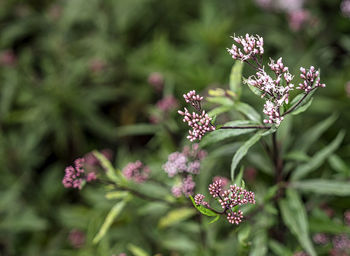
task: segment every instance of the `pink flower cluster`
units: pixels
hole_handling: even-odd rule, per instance
[[[200,166],[200,161],[204,159],[207,153],[203,150],[199,150],[199,145],[195,143],[192,146],[192,150],[188,147],[184,147],[183,152],[177,152],[171,153],[168,157],[168,161],[163,165],[163,169],[167,172],[169,177],[173,177],[177,174],[182,173],[195,174],[199,174]]]
[[[193,191],[195,187],[195,183],[193,179],[192,175],[197,175],[200,171],[201,162],[207,155],[206,151],[200,149],[198,144],[192,144],[192,148],[185,146],[182,152],[174,152],[168,156],[168,160],[163,166],[163,168],[170,178],[176,175],[182,175],[181,183],[173,186],[172,192],[175,197],[179,197],[182,195],[188,196],[193,194]]]
[[[223,180],[219,179],[209,185],[209,192],[212,196],[214,198],[219,202],[221,206],[224,210],[221,214],[225,214],[228,221],[232,224],[239,224],[243,219],[243,212],[239,210],[233,210],[234,207],[239,206],[250,203],[251,204],[255,204],[255,194],[242,188],[235,185],[230,185],[229,189],[225,190]],[[211,209],[209,203],[204,201],[205,196],[198,194],[194,197],[196,205],[202,205],[210,209]]]
[[[180,197],[184,194],[187,198],[189,195],[192,195],[196,184],[195,183],[191,175],[187,175],[182,181],[182,183],[177,185],[173,186],[172,190],[172,194],[176,197]]]
[[[168,112],[173,109],[177,107],[178,103],[176,99],[171,95],[167,95],[169,96],[166,96],[162,99],[157,102],[156,105],[159,110],[163,112]]]
[[[303,80],[303,82],[301,83],[298,84],[300,85],[296,88],[299,89],[306,91],[304,92],[309,92],[314,89],[318,87],[322,87],[323,88],[327,85],[320,83],[319,71],[315,71],[317,70],[312,66],[307,70],[301,66],[300,70],[301,72],[300,76]]]
[[[261,91],[261,98],[267,98],[263,111],[267,118],[262,121],[267,124],[274,124],[278,126],[283,121],[283,116],[280,112],[284,104],[288,104],[289,100],[290,91],[294,90],[294,85],[292,81],[294,77],[289,71],[289,67],[285,66],[281,57],[276,61],[270,59],[269,67],[274,74],[274,78],[267,73],[262,63],[262,59],[257,58],[257,55],[263,55],[263,50],[260,51],[253,47],[247,47],[247,40],[243,40],[243,38],[238,37],[234,37],[235,42],[242,46],[246,54],[239,52],[239,47],[234,44],[229,51],[233,58],[246,62],[256,69],[256,74],[249,77],[244,83],[257,88]],[[304,90],[307,93],[317,87],[325,87],[325,84],[320,83],[319,73],[312,65],[307,72],[304,68],[301,68],[301,77],[304,81],[296,88]],[[263,46],[263,39],[259,36],[254,37],[247,34],[245,37],[249,39],[250,38],[251,45],[255,44],[262,48]]]
[[[187,122],[187,124],[192,128],[192,132],[190,129],[189,131],[189,135],[186,137],[192,142],[197,139],[200,140],[207,132],[214,131],[215,127],[211,124],[212,118],[203,110],[201,114],[199,114],[194,112],[191,114],[185,107],[185,112],[179,111],[177,112],[181,115],[184,116],[183,121],[183,122]]]
[[[150,171],[149,167],[144,165],[141,161],[137,160],[136,162],[132,163],[132,162],[127,164],[122,170],[123,174],[127,179],[132,180],[135,182],[140,183],[144,182],[148,179]]]
[[[283,119],[283,116],[280,115],[280,110],[281,106],[285,103],[287,104],[289,100],[289,92],[294,89],[294,85],[290,82],[293,80],[293,76],[289,72],[289,68],[282,63],[282,58],[278,58],[277,62],[271,59],[269,65],[270,69],[275,73],[275,79],[268,75],[263,68],[259,68],[255,76],[250,76],[245,82],[257,88],[263,92],[262,97],[266,96],[270,99],[266,101],[263,111],[267,116],[268,118],[264,120],[264,123],[274,124],[279,125]]]
[[[64,187],[69,188],[75,188],[82,189],[82,187],[85,181],[90,182],[97,179],[96,174],[93,172],[85,173],[84,166],[85,160],[82,158],[77,158],[74,163],[74,167],[70,166],[66,167],[65,171],[65,175],[62,181]]]
[[[247,34],[246,33],[245,37],[238,37],[234,36],[232,37],[234,41],[238,44],[242,46],[241,48],[237,47],[234,43],[231,48],[227,48],[228,53],[229,52],[233,59],[244,61],[248,60],[249,59],[255,58],[259,55],[262,55],[264,52],[263,43],[264,45],[263,38],[259,36],[258,35],[254,36]]]
[[[184,117],[182,121],[187,123],[193,130],[189,130],[189,134],[187,137],[190,141],[199,140],[208,132],[215,130],[215,126],[211,124],[212,119],[205,111],[201,109],[201,102],[203,98],[199,95],[193,90],[183,95],[186,102],[191,104],[199,113],[194,112],[190,113],[185,107],[184,112],[179,110],[178,113]]]

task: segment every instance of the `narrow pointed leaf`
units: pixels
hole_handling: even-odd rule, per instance
[[[242,89],[241,86],[241,82],[243,66],[243,62],[240,61],[236,61],[233,66],[231,70],[230,79],[230,89],[238,96],[238,100],[240,97]]]
[[[251,146],[253,146],[255,143],[259,141],[262,135],[262,133],[263,132],[259,131],[243,144],[237,151],[234,155],[232,160],[231,167],[231,180],[234,180],[235,170],[240,161],[247,153]]]
[[[99,231],[95,237],[94,236],[93,243],[96,244],[97,244],[105,235],[115,219],[118,216],[125,206],[125,201],[121,201],[114,205],[114,206],[110,211],[107,216]]]
[[[311,180],[305,180],[291,183],[291,186],[303,192],[310,192],[318,194],[328,195],[345,196],[350,196],[350,183],[346,181],[325,180],[321,179],[315,179]]]
[[[295,181],[300,179],[304,177],[311,172],[315,170],[322,165],[325,160],[339,147],[345,135],[345,131],[340,131],[337,136],[329,145],[325,147],[314,155],[311,159],[311,160],[304,164],[299,166],[299,167],[292,172],[291,180]]]
[[[279,206],[281,210],[282,218],[284,222],[291,232],[297,239],[306,252],[312,256],[316,256],[316,253],[310,238],[309,233],[308,222],[305,208],[298,195],[297,192],[291,189],[286,190],[287,198],[280,201]]]

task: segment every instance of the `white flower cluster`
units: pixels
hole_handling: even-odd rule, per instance
[[[268,65],[275,74],[275,79],[265,72],[264,68],[258,69],[256,75],[249,77],[246,82],[262,91],[262,97],[267,96],[268,99],[265,104],[263,112],[269,117],[263,121],[267,123],[279,125],[283,119],[280,113],[280,108],[284,103],[288,104],[289,98],[289,92],[294,89],[294,85],[290,82],[295,78],[289,73],[289,68],[284,65],[281,57],[276,62],[271,59]]]
[[[246,33],[245,37],[235,37],[237,36],[232,37],[236,43],[241,45],[242,49],[237,47],[234,43],[231,48],[227,48],[227,50],[231,55],[233,59],[242,60],[240,61],[245,61],[259,55],[262,55],[264,52],[263,43],[263,38],[257,35],[256,36],[252,36]]]

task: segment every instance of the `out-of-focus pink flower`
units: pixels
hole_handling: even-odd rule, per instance
[[[272,9],[274,5],[273,4],[273,0],[255,0],[255,2],[259,7],[267,10]]]
[[[350,18],[350,0],[343,0],[340,7],[341,11],[343,15],[344,16],[348,18]]]
[[[104,68],[105,70],[106,64],[107,66],[106,62],[100,59],[92,59],[89,63],[89,67],[90,71],[96,73],[100,73]]]
[[[163,90],[164,84],[164,78],[162,74],[158,72],[154,72],[150,74],[148,78],[148,83],[153,86],[156,91],[161,92]]]
[[[144,182],[148,179],[150,171],[149,167],[144,165],[141,161],[137,160],[136,162],[127,164],[124,168],[123,170],[123,174],[127,179],[132,180],[138,183],[140,183]]]
[[[347,95],[347,97],[349,97],[350,99],[350,81],[348,81],[345,85],[345,91]]]
[[[166,96],[162,99],[157,102],[156,105],[158,109],[164,112],[168,112],[173,109],[174,109],[178,106],[178,102],[177,101],[174,97],[173,95],[169,95],[167,96]]]
[[[344,221],[346,225],[350,226],[350,210],[347,210],[344,214]]]
[[[310,18],[310,14],[308,10],[302,9],[298,9],[300,10],[296,10],[289,12],[288,16],[288,20],[290,28],[294,31],[299,31],[302,27]]]
[[[215,183],[219,182],[220,179],[221,181],[222,187],[226,187],[230,182],[229,179],[228,179],[225,177],[219,176],[215,176],[213,179],[213,183]]]
[[[316,244],[323,245],[329,242],[329,238],[326,234],[322,233],[318,233],[313,236],[313,240]]]
[[[62,6],[58,5],[59,4],[55,4],[51,6],[48,11],[48,16],[54,20],[58,20],[61,17],[62,13]]]
[[[95,166],[99,165],[99,161],[94,155],[92,152],[90,152],[84,155],[85,163],[87,165],[91,166]],[[104,149],[100,151],[101,154],[105,156],[108,160],[112,160],[113,155],[113,151],[110,149]]]
[[[251,167],[247,167],[245,171],[244,172],[244,179],[249,182],[253,183],[255,181],[257,174],[257,172],[255,168]]]
[[[182,196],[182,185],[176,185],[172,187],[172,193],[176,198],[177,196],[177,198]]]
[[[75,229],[73,229],[69,234],[68,239],[71,245],[75,248],[80,248],[84,245],[85,241],[85,233],[82,231]]]
[[[0,53],[0,65],[5,66],[12,67],[10,66],[15,66],[17,62],[17,58],[13,51],[11,50],[5,50]]]

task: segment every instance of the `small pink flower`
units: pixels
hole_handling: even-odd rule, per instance
[[[99,73],[105,69],[106,67],[106,62],[100,59],[92,59],[89,64],[89,68],[91,72],[95,73]]]
[[[68,239],[70,243],[73,247],[78,249],[79,248],[83,247],[83,246],[85,242],[85,233],[82,231],[75,229],[73,229],[69,234]]]
[[[13,51],[11,50],[6,50],[0,53],[0,65],[5,66],[12,67],[13,65],[14,67],[17,62],[17,58]]]
[[[299,31],[306,22],[310,20],[310,15],[309,11],[302,9],[298,9],[290,12],[289,11],[288,20],[290,28],[294,31]]]
[[[156,91],[161,92],[163,90],[164,84],[164,78],[162,74],[158,72],[154,72],[150,74],[148,78],[148,83],[153,86]]]

